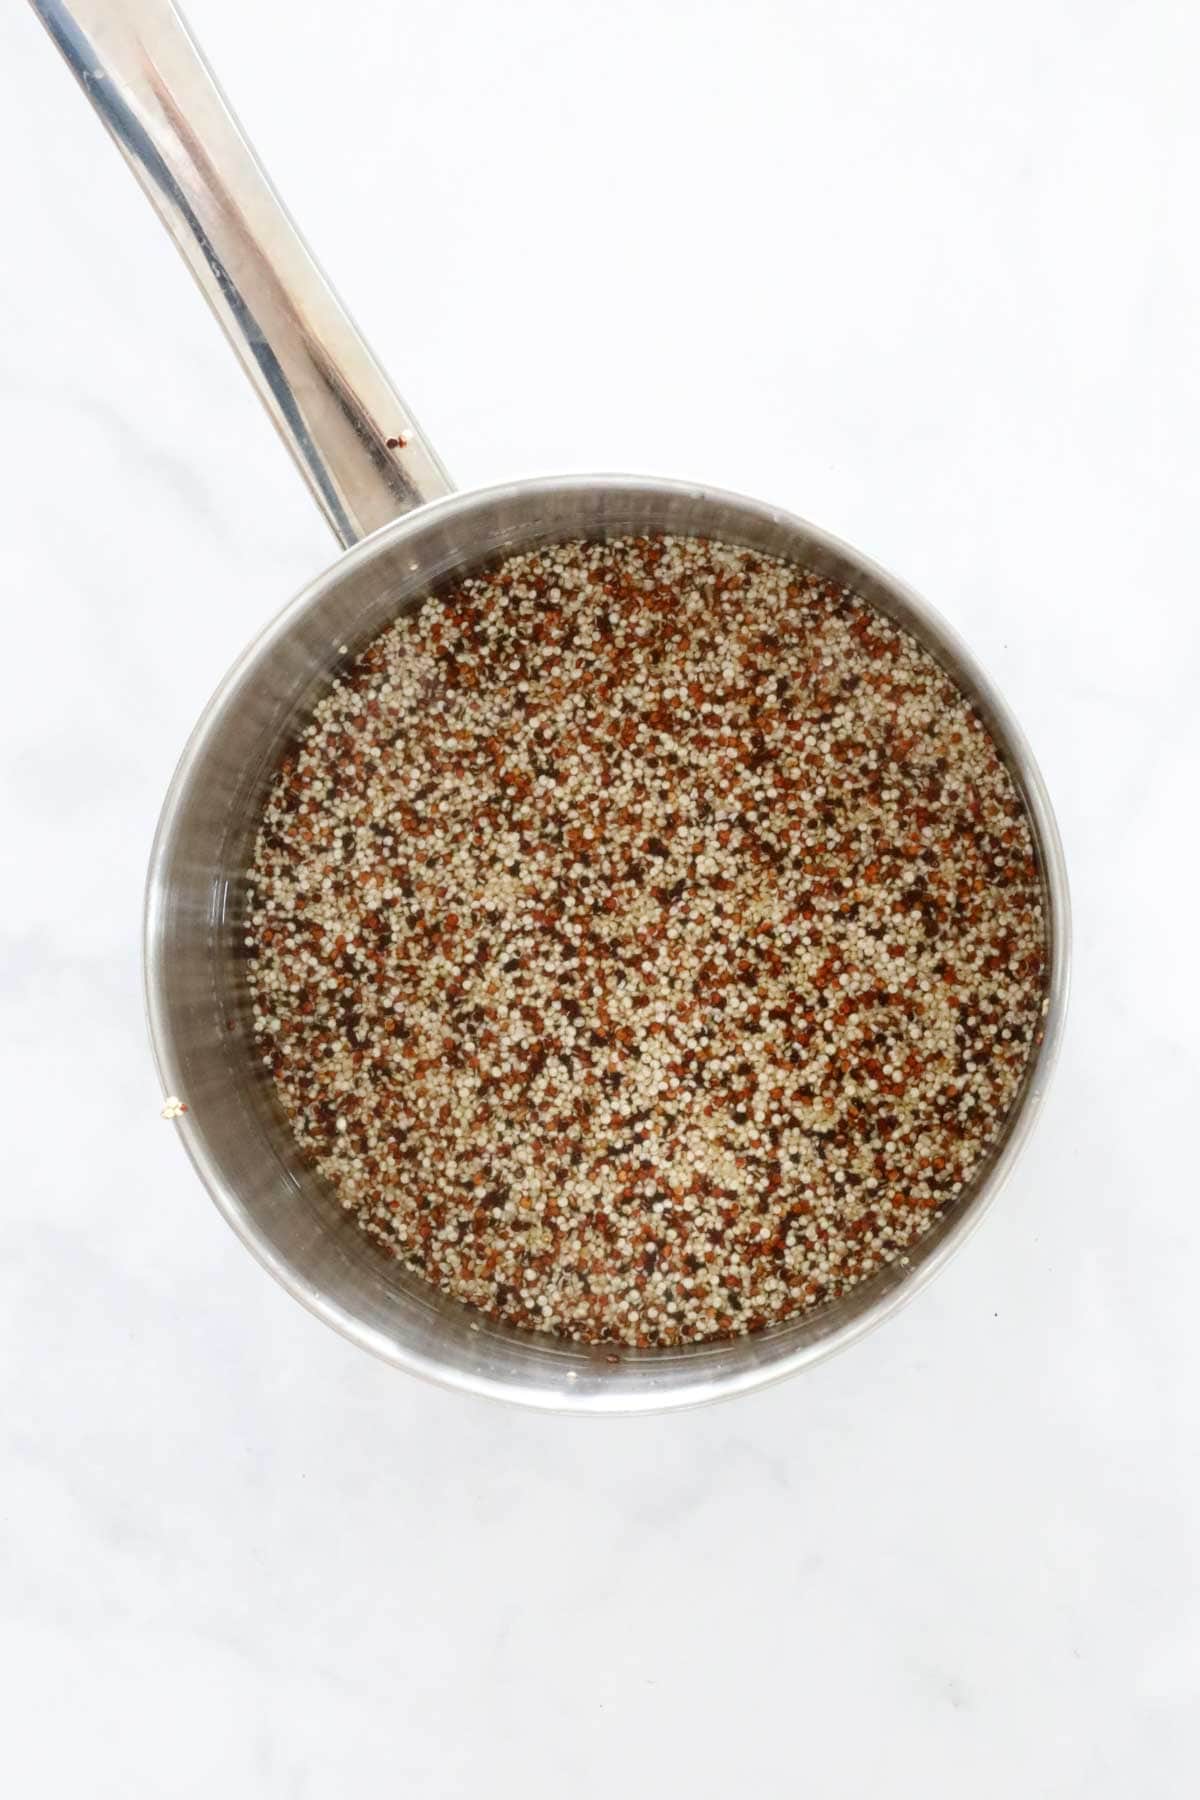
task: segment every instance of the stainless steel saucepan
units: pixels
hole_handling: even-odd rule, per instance
[[[167,794],[150,863],[145,928],[145,973],[150,1029],[164,1090],[188,1103],[177,1127],[195,1167],[223,1215],[260,1262],[319,1318],[395,1365],[455,1387],[546,1409],[617,1413],[681,1407],[763,1386],[861,1337],[925,1283],[984,1213],[1027,1139],[1054,1060],[1067,996],[1068,896],[1059,838],[1040,774],[1006,705],[953,632],[912,592],[847,546],[778,508],[684,482],[626,477],[548,478],[460,494],[325,280],[265,176],[179,14],[167,0],[33,0],[33,5],[189,264],[341,545],[343,554],[259,634],[224,680],[190,737]],[[999,744],[1030,811],[1043,875],[1050,934],[1050,974],[1043,1033],[1003,1140],[949,1215],[913,1247],[908,1268],[897,1264],[810,1315],[735,1342],[640,1352],[593,1349],[508,1327],[466,1310],[378,1253],[299,1156],[245,1028],[245,971],[235,948],[238,898],[266,788],[283,748],[327,685],[341,646],[360,646],[446,577],[470,574],[501,555],[568,538],[661,531],[702,535],[782,556],[844,583],[913,633],[971,695]]]

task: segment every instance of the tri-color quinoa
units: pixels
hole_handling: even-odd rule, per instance
[[[1005,1123],[1041,1024],[1046,964],[1041,889],[1025,812],[986,728],[950,678],[911,637],[853,595],[778,560],[709,542],[659,538],[558,546],[520,556],[425,603],[348,660],[273,784],[254,855],[245,931],[258,1044],[300,1145],[372,1238],[446,1292],[515,1324],[587,1340],[651,1347],[754,1331],[834,1296],[898,1256],[954,1201]]]

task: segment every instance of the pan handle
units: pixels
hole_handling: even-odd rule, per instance
[[[31,0],[37,13],[179,248],[340,543],[345,547],[407,511],[453,490],[448,475],[316,263],[264,172],[178,10],[167,0]]]

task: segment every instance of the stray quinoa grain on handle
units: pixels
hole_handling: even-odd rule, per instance
[[[1039,1030],[1047,962],[1041,884],[1024,807],[986,727],[948,675],[911,636],[853,595],[782,561],[718,543],[665,537],[565,544],[518,556],[423,603],[363,649],[334,682],[274,780],[257,840],[244,927],[258,1045],[300,1146],[373,1240],[447,1293],[512,1324],[589,1341],[650,1348],[753,1332],[836,1296],[898,1257],[954,1202],[1006,1123]]]

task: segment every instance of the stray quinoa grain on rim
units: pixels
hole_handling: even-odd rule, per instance
[[[1041,886],[1026,814],[989,733],[955,683],[912,637],[853,595],[779,560],[720,544],[666,537],[565,544],[518,556],[419,605],[346,664],[273,781],[250,873],[245,930],[257,1042],[300,1146],[372,1239],[445,1292],[508,1322],[583,1340],[652,1347],[756,1331],[839,1294],[903,1253],[952,1204],[1004,1127],[1041,1025],[1046,955]]]

